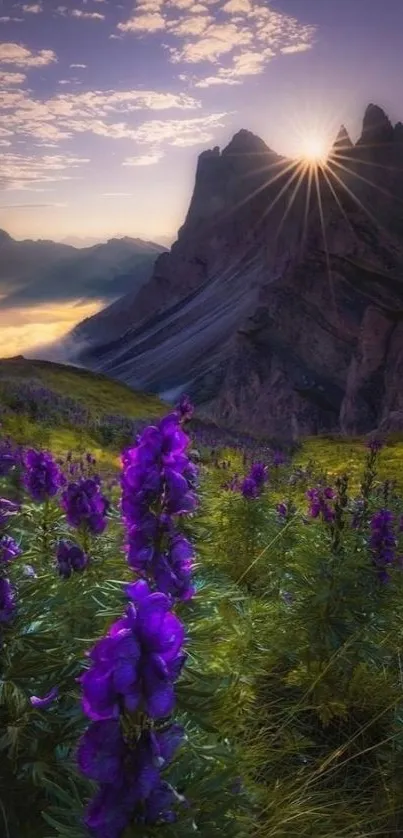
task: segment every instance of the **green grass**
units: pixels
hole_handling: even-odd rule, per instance
[[[132,390],[127,386],[100,374],[76,367],[38,360],[17,359],[0,359],[0,381],[3,377],[26,380],[39,379],[43,385],[56,393],[69,396],[79,402],[85,404],[88,409],[95,414],[120,414],[127,417],[141,419],[153,416],[165,415],[167,409],[165,404],[157,397],[151,394],[140,393]]]
[[[338,437],[316,437],[305,439],[301,451],[295,456],[295,465],[305,465],[312,459],[317,467],[333,479],[343,473],[348,473],[351,477],[351,485],[357,489],[365,458],[366,450],[361,438],[345,439]],[[403,488],[403,440],[397,436],[388,439],[380,457],[379,478],[384,479],[395,480],[399,488]]]
[[[357,493],[367,453],[363,440],[325,436],[306,439],[292,460],[294,465],[314,464],[314,474],[292,488],[288,485],[289,466],[271,474],[264,498],[252,505],[235,493],[224,493],[221,487],[235,472],[245,473],[241,452],[222,448],[217,459],[230,461],[230,470],[217,468],[206,450],[201,470],[201,511],[188,525],[191,538],[195,540],[202,589],[193,605],[179,606],[192,641],[188,681],[182,689],[182,699],[195,725],[189,737],[193,760],[197,754],[196,726],[205,722],[207,733],[219,731],[220,750],[216,752],[205,735],[205,763],[224,765],[228,755],[221,742],[231,741],[239,753],[236,768],[260,810],[257,818],[251,808],[243,815],[247,838],[360,838],[376,834],[391,838],[400,835],[393,819],[401,816],[402,784],[401,682],[402,586],[398,573],[390,587],[380,590],[372,578],[371,555],[364,550],[369,527],[358,535],[349,525],[342,530],[341,550],[336,549],[329,528],[319,520],[306,523],[306,490],[323,473],[332,485],[339,474],[350,474],[350,499]],[[59,654],[53,660],[53,683],[63,682],[65,695],[75,701],[71,678],[80,672],[83,649],[119,612],[119,584],[130,572],[122,560],[120,522],[116,516],[94,547],[94,575],[69,579],[69,588],[44,565],[41,509],[28,504],[21,522],[25,548],[21,561],[31,561],[44,571],[37,584],[37,601],[28,587],[25,602],[32,620],[42,607],[40,595],[52,606],[52,648],[57,636]],[[0,376],[40,381],[47,387],[84,403],[94,415],[108,413],[143,419],[166,414],[169,408],[153,396],[132,392],[129,388],[83,370],[42,361],[0,361]],[[22,415],[7,415],[3,427],[17,442],[48,448],[58,457],[68,451],[94,453],[100,472],[118,469],[119,449],[99,443],[86,428],[59,425],[46,428]],[[376,490],[383,479],[394,479],[402,487],[403,439],[391,437],[380,454]],[[57,715],[49,713],[30,719],[32,741],[58,738]],[[29,644],[23,658],[17,646],[10,678],[25,679],[31,653]],[[287,524],[280,526],[275,509],[278,500],[293,500],[298,508]],[[194,787],[205,809],[215,805],[209,787],[191,785],[183,785],[191,800]],[[41,695],[43,658],[38,644],[35,690]],[[75,815],[68,803],[72,829],[58,832],[59,838],[77,838]],[[58,670],[59,662],[73,654],[77,671]],[[55,515],[55,533],[66,535],[66,524]],[[215,792],[221,805],[224,790],[218,772]],[[39,827],[20,838],[45,838]],[[291,594],[295,604],[291,610],[281,597],[284,592]],[[64,794],[64,765],[57,766]],[[42,764],[29,756],[33,774]],[[200,831],[202,838],[214,836],[208,826]],[[8,726],[9,741],[19,726]],[[370,511],[380,506],[374,493]],[[14,765],[10,773],[14,791]]]
[[[104,414],[116,414],[135,419],[145,419],[165,415],[169,408],[156,396],[131,390],[128,386],[112,380],[107,377],[81,368],[46,361],[24,359],[19,356],[14,359],[0,359],[0,384],[2,378],[9,378],[40,382],[54,392],[69,396],[87,407],[94,417]],[[305,439],[294,459],[295,465],[306,466],[310,460],[314,462],[317,470],[327,475],[330,481],[344,472],[350,473],[352,487],[357,488],[365,456],[365,449],[361,438],[344,438],[337,436],[319,436]],[[47,445],[56,455],[62,454],[67,450],[79,448],[93,452],[99,462],[105,461],[114,468],[118,467],[119,460],[116,450],[107,446],[101,448],[99,442],[83,429],[58,427],[50,430]],[[379,478],[395,480],[399,488],[403,488],[403,435],[392,435],[385,446],[381,460]],[[40,441],[42,430],[39,424],[24,418],[8,417],[3,422],[4,430],[21,443]],[[219,453],[222,459],[230,460],[232,470],[242,472],[242,457],[233,450],[226,448]],[[217,487],[224,480],[224,473],[211,468],[216,475]]]

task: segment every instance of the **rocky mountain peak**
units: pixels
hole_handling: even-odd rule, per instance
[[[349,135],[344,125],[342,124],[333,145],[333,149],[336,151],[348,150],[352,148],[353,144]]]
[[[358,142],[359,145],[377,145],[393,141],[394,129],[388,117],[382,108],[377,105],[370,103],[366,109],[363,120],[362,134]]]
[[[253,133],[245,129],[240,129],[233,137],[229,144],[223,149],[222,154],[224,156],[232,154],[248,154],[265,153],[270,152],[270,149],[262,139]]]
[[[383,109],[371,104],[365,113],[361,146],[353,146],[344,125],[334,141],[341,157],[333,178],[323,176],[319,184],[322,201],[313,189],[309,201],[309,178],[302,182],[297,193],[282,159],[251,131],[240,130],[221,153],[217,146],[200,154],[193,193],[187,217],[170,252],[158,256],[150,282],[74,331],[77,343],[89,347],[79,353],[78,361],[139,389],[166,395],[184,388],[199,406],[200,415],[239,431],[287,439],[326,432],[365,433],[377,429],[403,429],[403,280],[403,219],[401,211],[403,176],[399,163],[401,126],[393,128]],[[280,164],[273,177],[272,162]]]

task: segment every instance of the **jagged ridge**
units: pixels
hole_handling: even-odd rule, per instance
[[[288,437],[330,430],[362,433],[375,427],[403,427],[403,398],[398,390],[403,365],[403,215],[399,201],[403,196],[403,155],[401,122],[393,127],[382,109],[371,104],[365,112],[362,134],[354,147],[343,125],[334,144],[332,190],[324,174],[319,176],[321,201],[312,197],[305,226],[306,182],[292,202],[295,182],[289,183],[283,159],[252,133],[240,130],[222,152],[218,147],[200,154],[190,208],[172,249],[158,258],[151,280],[137,293],[122,300],[76,329],[73,338],[91,343],[80,361],[136,387],[159,393],[188,388],[204,415],[237,429]],[[326,244],[321,229],[321,211],[325,220]],[[106,327],[112,340],[104,342]]]

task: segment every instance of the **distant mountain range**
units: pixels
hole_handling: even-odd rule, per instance
[[[150,278],[155,260],[166,249],[161,245],[128,237],[111,239],[107,242],[83,248],[77,248],[67,244],[45,240],[29,240],[17,241],[4,231],[0,229],[0,308],[7,308],[39,304],[45,302],[63,302],[84,299],[100,299],[106,303],[123,295],[134,288],[138,289]]]
[[[99,236],[91,236],[83,237],[75,235],[65,237],[62,241],[62,243],[69,244],[80,249],[86,247],[90,247],[97,244],[104,243],[106,241],[105,237]],[[158,241],[154,242],[158,245],[160,245],[164,248],[169,248],[175,239],[175,235],[163,235],[157,237]],[[124,238],[122,234],[116,233],[112,238],[119,239]]]
[[[174,398],[185,388],[199,405],[199,414],[239,431],[287,439],[324,432],[365,433],[374,430],[403,430],[403,124],[392,125],[382,108],[372,104],[366,109],[360,138],[354,146],[343,126],[337,136],[327,168],[304,174],[296,191],[296,177],[290,180],[290,162],[280,157],[249,131],[241,130],[221,152],[218,147],[200,154],[192,199],[186,219],[170,252],[159,255],[149,281],[74,329],[66,343],[70,359],[141,389]]]

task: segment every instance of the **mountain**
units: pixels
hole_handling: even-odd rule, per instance
[[[70,347],[79,346],[79,362],[137,388],[173,397],[185,388],[197,403],[200,414],[236,430],[287,439],[324,432],[365,433],[375,429],[390,430],[403,429],[403,157],[403,124],[392,125],[382,108],[371,104],[365,112],[361,136],[354,146],[344,127],[339,130],[327,167],[305,172],[269,149],[261,139],[242,129],[222,151],[217,147],[199,155],[193,194],[187,216],[169,253],[159,255],[149,282],[78,326],[70,336]]]
[[[163,246],[129,237],[111,239],[107,242],[80,249],[63,243],[44,240],[33,241],[29,240],[17,241],[4,231],[0,231],[0,307],[6,308],[56,301],[60,302],[85,298],[109,301],[125,294],[129,289],[138,288],[150,277],[155,259],[166,250]]]

